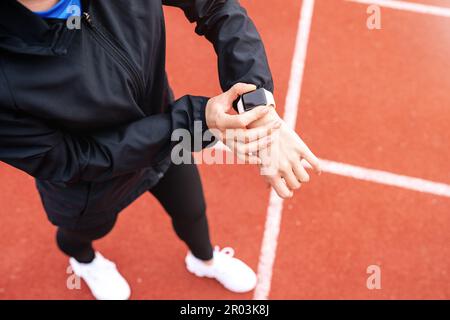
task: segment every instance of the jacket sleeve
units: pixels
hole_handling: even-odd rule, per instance
[[[196,22],[196,33],[204,36],[213,44],[218,57],[218,67],[221,86],[224,91],[228,90],[231,86],[238,82],[250,83],[266,89],[273,92],[273,82],[264,47],[260,36],[254,24],[248,16],[246,10],[240,6],[237,0],[163,0],[163,4],[181,8],[190,22]]]
[[[176,142],[171,141],[171,133],[177,129],[185,129],[185,133],[190,133],[190,138],[203,133],[206,129],[204,110],[208,98],[200,97],[186,96],[174,102],[170,113],[151,116],[112,130],[107,130],[86,136],[72,134],[60,129],[53,128],[44,122],[12,107],[5,106],[0,99],[0,160],[20,169],[37,178],[55,182],[100,181],[150,166],[162,160],[162,156],[172,149]],[[201,121],[201,126],[194,126],[194,121]]]

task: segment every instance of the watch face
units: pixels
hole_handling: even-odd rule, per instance
[[[242,99],[244,107],[244,110],[247,111],[252,109],[258,106],[265,105],[267,104],[266,96],[264,91],[265,90],[261,88],[254,91],[242,95]]]

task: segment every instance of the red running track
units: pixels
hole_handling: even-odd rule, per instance
[[[296,130],[320,157],[332,160],[450,184],[449,147],[450,89],[450,19],[382,8],[382,30],[370,31],[365,27],[366,6],[339,0],[316,0]],[[385,298],[450,299],[450,199],[328,174],[324,174],[303,187],[292,199],[285,202],[270,299],[380,299]],[[67,258],[57,251],[54,241],[55,228],[48,223],[34,187],[33,178],[0,163],[0,245],[2,256],[0,263],[0,299],[92,299],[84,283],[81,290],[67,290]],[[196,279],[185,270],[183,260],[186,251],[171,229],[169,219],[155,200],[146,194],[122,213],[116,229],[108,236],[97,243],[97,248],[116,262],[132,286],[132,299],[252,299],[252,293],[242,295],[229,293],[212,280]],[[270,191],[252,166],[201,165],[201,172],[204,182],[213,241],[218,245],[234,247],[238,256],[257,269]],[[166,12],[168,33],[168,65],[169,78],[177,96],[187,94],[215,95],[220,92],[213,49],[206,41],[194,34],[194,26],[190,25],[178,9],[167,8]],[[276,96],[281,114],[287,90],[301,4],[300,0],[272,0],[270,6],[262,6],[255,1],[241,0],[258,27],[265,42],[276,85]],[[382,290],[366,289],[366,267],[373,264],[380,265],[382,272]],[[417,2],[450,7],[447,1],[416,1]]]

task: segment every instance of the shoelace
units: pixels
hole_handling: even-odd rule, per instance
[[[215,251],[219,253],[224,255],[225,256],[232,258],[234,256],[235,252],[233,248],[229,247],[225,247],[221,249],[220,248],[219,246],[215,246]]]

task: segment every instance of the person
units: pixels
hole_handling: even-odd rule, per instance
[[[166,0],[160,1],[138,0],[91,1],[86,0],[1,0],[0,5],[0,160],[33,176],[48,218],[57,227],[56,240],[61,251],[67,255],[74,272],[85,281],[96,299],[128,299],[132,290],[115,265],[94,249],[92,242],[105,236],[113,229],[119,213],[145,192],[153,194],[169,214],[176,233],[189,249],[185,261],[188,270],[197,276],[215,278],[228,289],[235,292],[247,292],[254,288],[257,280],[253,270],[234,256],[231,248],[220,249],[211,245],[201,180],[195,163],[172,164],[170,154],[177,142],[170,139],[175,130],[187,130],[193,136],[214,129],[223,132],[228,129],[239,131],[236,139],[225,141],[245,162],[262,163],[257,153],[275,142],[280,160],[275,166],[275,172],[266,178],[282,198],[290,197],[310,177],[299,161],[306,159],[319,173],[321,164],[300,138],[282,121],[272,106],[262,106],[240,114],[231,113],[233,102],[243,94],[262,87],[273,93],[273,82],[263,44],[254,24],[236,0]],[[224,93],[212,98],[187,95],[174,101],[165,70],[165,31],[162,4],[182,8],[188,20],[196,24],[196,33],[205,36],[213,45],[217,54],[220,83]]]

